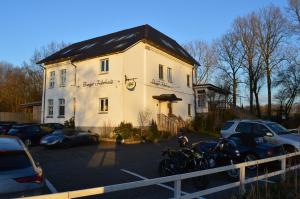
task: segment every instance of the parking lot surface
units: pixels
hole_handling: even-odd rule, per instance
[[[48,182],[48,186],[52,192],[59,192],[76,190],[116,184],[158,177],[158,166],[159,162],[162,158],[161,153],[164,149],[179,147],[175,138],[170,140],[152,144],[148,143],[128,145],[119,145],[112,143],[101,143],[97,145],[82,146],[66,149],[47,149],[37,146],[30,149],[31,153],[35,160],[39,162],[43,169]],[[170,183],[162,186],[153,186],[124,191],[109,194],[105,194],[99,198],[169,198],[173,196],[172,188],[174,184]],[[225,184],[230,182],[224,173],[219,173],[210,176],[209,187]],[[206,196],[204,198],[230,198],[231,195],[237,193],[238,189],[233,189],[227,191]],[[189,180],[183,182],[182,187],[183,193],[191,193],[197,191]],[[188,135],[191,142],[199,141],[207,138],[195,135]]]

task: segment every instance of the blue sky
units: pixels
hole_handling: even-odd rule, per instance
[[[0,59],[18,65],[29,59],[35,49],[54,41],[64,41],[68,43],[76,42],[109,33],[147,23],[181,43],[199,39],[209,42],[218,37],[228,30],[235,17],[263,7],[272,3],[286,8],[287,0],[281,0],[276,1],[266,0],[193,0],[189,1],[185,0],[154,0],[148,1],[134,0],[120,1],[112,0],[108,1],[90,0],[42,0],[0,0],[0,23],[1,27],[0,36]]]

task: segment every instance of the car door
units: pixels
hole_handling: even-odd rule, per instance
[[[43,131],[41,129],[38,125],[33,125],[35,126],[30,126],[29,129],[31,135],[31,139],[33,142],[33,143],[37,144],[41,141],[40,140],[44,135]]]

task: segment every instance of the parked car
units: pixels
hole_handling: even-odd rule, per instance
[[[23,125],[15,125],[9,130],[7,134],[12,136],[16,136],[20,138],[24,143],[27,146],[37,145],[40,143],[40,139],[44,136],[48,134],[48,133],[42,130],[39,125],[36,124],[32,125],[25,125],[21,124]]]
[[[45,183],[44,182],[43,172],[41,168],[35,163],[26,147],[19,138],[8,136],[1,136],[0,139],[0,198],[8,198],[8,195],[14,193],[19,193],[19,196],[26,195],[26,192],[33,192],[41,194]]]
[[[52,133],[43,137],[40,142],[40,144],[46,147],[61,147],[66,148],[78,145],[99,143],[99,135],[88,132],[77,132],[79,131],[65,129],[65,130],[59,129],[61,130],[56,130]]]
[[[7,133],[13,125],[18,124],[15,122],[0,122],[0,135],[2,135],[7,134]]]
[[[209,154],[210,158],[209,162],[211,167],[215,167],[228,165],[232,162],[234,163],[238,163],[257,160],[271,157],[284,154],[282,147],[267,143],[256,140],[256,137],[248,134],[237,133],[232,135],[228,138],[221,139],[218,141],[202,141],[196,144],[192,147],[198,152],[204,152]],[[250,170],[256,169],[256,166],[246,167]],[[239,177],[237,176],[229,176],[230,177]]]
[[[289,132],[292,133],[296,134],[300,134],[300,129],[289,129]]]
[[[287,153],[296,151],[300,151],[300,135],[295,134],[290,132],[284,127],[277,123],[271,121],[261,120],[233,120],[225,123],[221,131],[221,137],[227,138],[233,134],[237,133],[252,134],[258,137],[263,137],[265,141],[266,141],[272,144],[278,145],[282,145]]]

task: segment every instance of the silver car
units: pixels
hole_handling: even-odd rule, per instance
[[[17,196],[28,195],[28,192],[33,192],[42,191],[44,184],[44,179],[42,169],[36,165],[27,149],[21,140],[15,137],[4,136],[0,136],[0,198],[3,197],[7,198],[10,194],[14,193],[13,197],[17,195]]]
[[[278,145],[282,145],[287,152],[300,151],[300,134],[295,134],[286,129],[286,128],[275,122],[264,120],[233,120],[226,122],[221,130],[221,137],[226,138],[235,133],[247,133],[255,135],[257,137],[263,137],[265,141],[266,141],[272,144]]]

